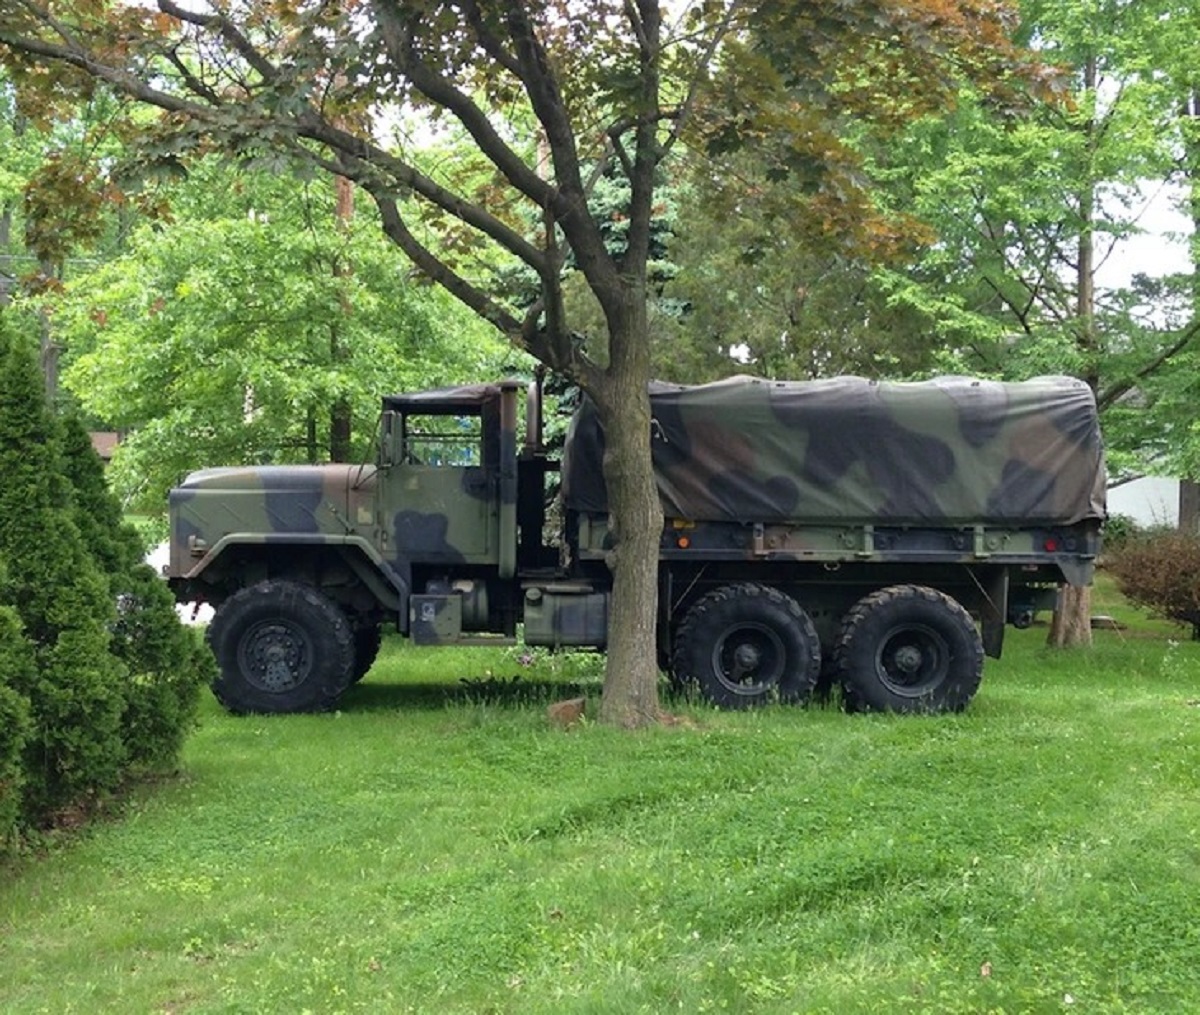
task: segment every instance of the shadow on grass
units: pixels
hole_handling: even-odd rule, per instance
[[[456,683],[426,682],[403,683],[391,681],[373,682],[368,678],[342,695],[337,707],[341,712],[361,713],[388,711],[439,710],[455,706],[478,705],[517,709],[532,706],[546,706],[560,700],[599,694],[600,684],[590,682],[571,682],[519,677],[508,678],[465,678]]]

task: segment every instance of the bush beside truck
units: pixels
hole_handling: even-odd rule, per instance
[[[47,406],[33,350],[0,319],[0,563],[0,840],[46,823],[65,810],[86,808],[135,773],[170,768],[192,723],[201,687],[209,681],[211,664],[191,631],[179,623],[168,589],[142,561],[142,547],[136,533],[122,522],[120,508],[105,486],[102,467],[80,423],[56,419]]]
[[[1114,577],[1120,590],[1130,601],[1156,615],[1190,627],[1192,640],[1200,640],[1200,536],[1171,530],[1154,530],[1132,534],[1105,556],[1105,566]]]

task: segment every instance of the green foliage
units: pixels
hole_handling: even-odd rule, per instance
[[[110,581],[110,593],[114,598],[124,591],[121,584],[125,575],[141,563],[145,551],[137,531],[125,523],[119,505],[106,484],[103,464],[93,448],[88,433],[76,415],[60,419],[60,445],[65,473],[72,488],[73,516],[83,542]]]
[[[1119,514],[1110,514],[1104,522],[1103,531],[1103,545],[1106,553],[1113,553],[1123,548],[1129,541],[1137,535],[1139,530],[1137,521],[1130,516]]]
[[[1116,578],[1122,593],[1132,601],[1160,616],[1191,626],[1193,640],[1200,640],[1200,536],[1181,532],[1165,531],[1132,538],[1106,556],[1106,565]]]
[[[872,377],[916,375],[929,366],[933,341],[919,316],[906,307],[892,304],[872,273],[873,264],[896,257],[897,251],[858,249],[811,226],[814,217],[810,204],[790,181],[771,181],[751,158],[726,159],[718,175],[705,166],[695,167],[694,179],[680,190],[676,234],[669,247],[676,274],[665,286],[665,295],[683,308],[666,327],[655,351],[657,376],[689,384],[745,371],[767,377],[800,379],[852,374]],[[872,225],[882,233],[896,226],[871,210]],[[742,186],[741,194],[730,194],[735,179]]]
[[[132,768],[165,767],[174,759],[193,720],[200,688],[209,677],[211,662],[177,618],[169,592],[141,560],[140,540],[122,523],[116,502],[105,488],[101,466],[82,427],[74,420],[60,426],[46,407],[34,356],[28,344],[0,329],[0,473],[6,477],[0,492],[0,601],[14,611],[3,615],[0,642],[0,713],[12,717],[12,744],[22,739],[21,821],[37,823],[63,808],[84,804],[116,786]],[[0,785],[13,786],[4,771],[10,740],[0,753]],[[19,715],[28,706],[28,736]],[[6,816],[11,801],[7,790],[2,796]],[[12,822],[0,826],[0,836],[8,833]]]
[[[129,673],[121,724],[130,765],[158,771],[173,766],[188,733],[193,729],[201,690],[208,688],[216,674],[214,658],[195,631],[180,624],[170,591],[148,566],[141,565],[126,575],[125,588],[118,602],[118,617],[113,629],[113,654],[127,666]]]
[[[7,562],[0,600],[14,605],[35,648],[37,671],[33,685],[20,689],[29,696],[36,732],[30,743],[26,797],[30,813],[39,814],[75,801],[82,795],[116,785],[127,756],[119,735],[125,669],[110,653],[109,625],[115,616],[104,575],[87,552],[74,519],[69,486],[64,476],[57,428],[44,403],[41,378],[32,355],[20,342],[6,342],[0,365],[0,473],[6,477],[0,492],[0,550]]]
[[[0,605],[0,845],[16,826],[23,808],[25,776],[24,767],[25,749],[32,731],[28,698],[18,689],[30,687],[34,680],[33,647],[24,636],[17,613],[10,606]]]
[[[186,472],[204,465],[328,460],[333,407],[345,401],[352,411],[352,458],[363,458],[374,429],[381,394],[476,379],[481,371],[494,370],[506,346],[442,294],[416,285],[402,273],[369,210],[346,228],[336,227],[330,193],[311,184],[297,190],[294,181],[238,172],[215,163],[202,165],[179,195],[180,215],[171,226],[136,230],[125,253],[70,285],[55,313],[55,326],[70,350],[63,380],[88,412],[129,433],[115,454],[109,476],[128,508],[160,513],[168,490]],[[196,209],[195,192],[216,187],[223,195],[206,214]]]
[[[1133,252],[1151,246],[1127,247],[1143,233],[1154,210],[1179,198],[1185,216],[1195,214],[1188,191],[1196,177],[1178,187],[1181,158],[1188,159],[1195,118],[1186,114],[1197,55],[1194,4],[1187,0],[1096,4],[1065,0],[1024,0],[1020,37],[1032,40],[1062,71],[1070,100],[1037,105],[1022,119],[996,115],[994,104],[976,88],[965,90],[949,115],[925,118],[906,130],[902,144],[872,152],[872,171],[889,179],[888,201],[933,225],[938,237],[911,266],[886,268],[879,277],[893,305],[910,309],[942,348],[936,369],[1017,379],[1047,373],[1071,373],[1094,385],[1104,416],[1107,449],[1114,473],[1166,467],[1187,475],[1200,457],[1195,411],[1197,388],[1194,272],[1173,272]],[[1188,251],[1183,239],[1163,234],[1155,242],[1182,260]]]
[[[130,766],[160,768],[171,765],[193,723],[201,689],[210,683],[215,671],[211,653],[202,647],[192,631],[180,624],[171,592],[143,560],[143,544],[136,530],[124,522],[116,499],[106,485],[102,462],[93,450],[87,433],[77,419],[69,416],[62,422],[64,459],[73,491],[74,516],[84,541],[109,580],[109,599],[117,604],[117,617],[111,628],[111,652],[129,670],[120,730]]]

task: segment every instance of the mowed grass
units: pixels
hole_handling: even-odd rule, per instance
[[[1100,590],[1096,607],[1137,626],[1098,633],[1092,651],[1047,653],[1044,627],[1010,634],[1003,661],[988,661],[982,691],[964,715],[923,718],[844,714],[831,706],[725,714],[688,701],[666,701],[687,723],[631,734],[588,723],[564,733],[547,725],[546,704],[578,692],[599,695],[599,660],[581,656],[523,661],[515,651],[417,650],[395,641],[337,715],[233,719],[207,701],[179,779],[139,790],[118,815],[6,869],[0,893],[0,1012],[25,1012],[1041,1012],[1200,1012],[1200,649],[1170,625],[1148,623]]]

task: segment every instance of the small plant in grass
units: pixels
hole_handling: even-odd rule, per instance
[[[538,646],[517,646],[507,650],[506,656],[518,666],[539,672],[548,676],[579,681],[592,679],[601,680],[603,676],[604,657],[600,652],[566,649],[555,650]]]
[[[1193,640],[1200,640],[1200,536],[1177,532],[1161,532],[1131,539],[1107,557],[1106,566],[1116,579],[1120,591],[1134,603],[1160,616],[1191,626]]]

